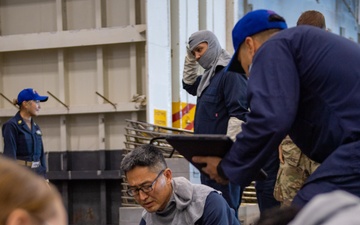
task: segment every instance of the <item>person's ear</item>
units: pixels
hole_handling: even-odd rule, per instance
[[[31,225],[31,221],[32,221],[30,214],[26,211],[22,209],[15,209],[14,211],[10,213],[6,221],[5,225]]]
[[[172,172],[170,168],[167,168],[166,170],[165,168],[164,175],[166,177],[166,181],[167,183],[171,183],[172,177]]]
[[[251,37],[246,37],[245,41],[244,41],[246,49],[248,55],[252,57],[255,55],[256,48],[255,47],[255,40]]]
[[[21,103],[23,108],[26,108],[30,106],[31,102],[32,101],[24,101]]]

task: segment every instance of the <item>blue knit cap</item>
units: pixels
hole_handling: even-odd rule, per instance
[[[287,25],[284,19],[273,11],[269,10],[260,9],[260,10],[251,11],[241,18],[234,27],[232,33],[233,45],[235,52],[228,66],[227,70],[230,70],[242,73],[245,73],[240,63],[237,58],[239,49],[241,45],[245,40],[247,36],[248,37],[263,31],[270,29],[278,29],[282,30],[287,28]]]

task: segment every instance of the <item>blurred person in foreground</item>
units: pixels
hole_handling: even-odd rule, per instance
[[[137,203],[145,208],[139,225],[152,224],[160,225],[177,224],[218,225],[220,224],[233,225],[240,225],[239,221],[235,216],[235,212],[227,203],[218,191],[205,185],[199,184],[193,184],[184,177],[172,177],[172,171],[168,167],[161,150],[152,145],[144,145],[136,148],[127,154],[123,159],[121,163],[121,168],[125,175],[129,186],[127,192],[128,195],[133,196]]]
[[[260,218],[255,223],[255,225],[319,225],[360,224],[360,219],[359,215],[360,211],[360,198],[342,190],[338,190],[317,195],[304,207],[301,210],[294,206],[287,206],[270,210],[260,216]]]
[[[59,194],[54,186],[46,182],[43,178],[38,176],[25,168],[0,155],[0,225],[36,225],[40,224],[57,225],[67,225],[67,215]]]
[[[229,152],[222,159],[218,157],[193,157],[194,162],[208,164],[202,170],[211,177],[221,183],[230,181],[246,187],[254,178],[269,157],[288,133],[300,150],[311,159],[321,164],[310,176],[294,198],[292,205],[303,206],[316,195],[340,189],[347,191],[360,197],[360,72],[360,46],[352,41],[338,35],[330,33],[316,27],[303,25],[287,29],[283,18],[271,10],[255,10],[247,14],[237,22],[233,30],[233,41],[235,53],[227,69],[245,73],[249,76],[248,87],[248,100],[250,107],[250,111],[247,117],[247,122],[242,125],[242,132],[237,135],[236,140]]]

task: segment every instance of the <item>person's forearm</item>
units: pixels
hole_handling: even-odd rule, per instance
[[[197,74],[198,68],[197,62],[195,61],[190,60],[187,56],[185,59],[183,78],[184,83],[191,85],[194,84],[197,78]]]
[[[241,126],[244,121],[237,119],[239,118],[234,117],[230,117],[229,121],[228,122],[227,132],[226,135],[228,136],[234,141],[236,140],[236,136],[240,131],[241,133]]]
[[[198,64],[195,57],[189,48],[187,48],[187,54],[185,58],[183,76],[183,82],[186,84],[191,85],[195,83],[197,78],[198,66]]]

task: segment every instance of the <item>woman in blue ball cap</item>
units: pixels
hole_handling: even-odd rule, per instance
[[[4,150],[3,154],[8,157],[16,160],[18,164],[25,166],[32,170],[36,173],[46,178],[46,164],[42,139],[42,133],[40,127],[34,122],[33,117],[37,116],[41,107],[40,106],[40,102],[44,102],[48,100],[48,96],[41,96],[33,88],[28,88],[21,91],[18,95],[17,99],[14,99],[14,104],[19,105],[19,110],[16,115],[6,122],[2,127],[2,132],[4,140]]]

